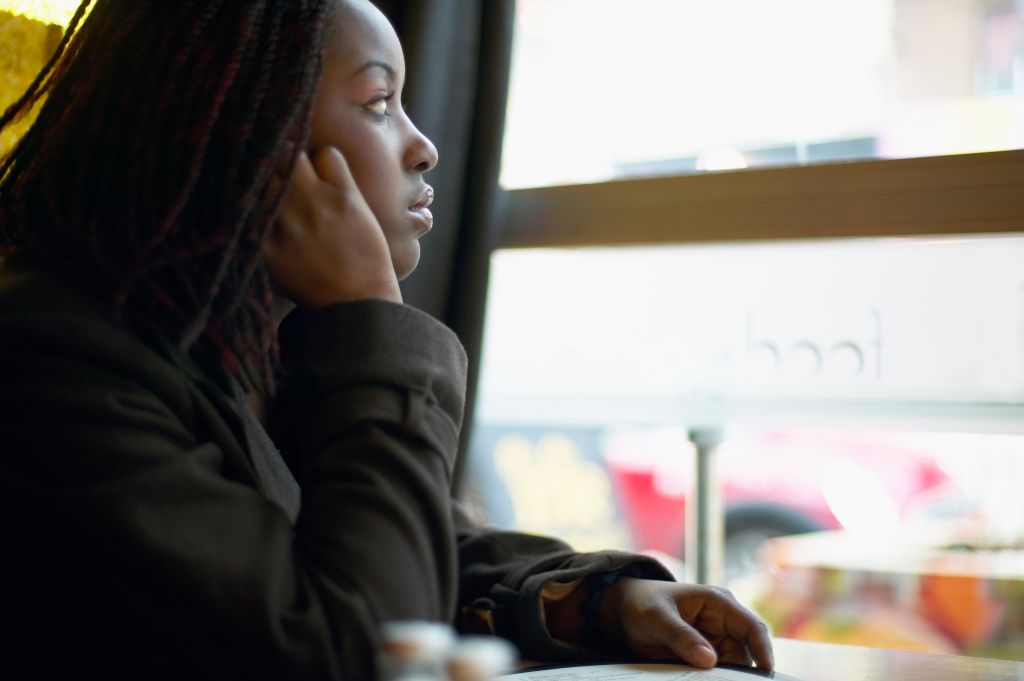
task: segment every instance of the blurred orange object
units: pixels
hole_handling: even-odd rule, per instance
[[[920,606],[923,612],[934,625],[952,638],[964,649],[969,649],[991,638],[1001,620],[1006,606],[994,600],[991,594],[992,582],[984,577],[969,575],[926,573],[920,576]]]
[[[930,534],[923,529],[913,535],[870,536],[841,531],[772,539],[759,556],[767,572],[758,594],[751,601],[778,636],[922,652],[949,653],[1018,660],[1024,659],[1024,550],[991,550],[966,542],[956,526]]]
[[[945,654],[956,654],[960,652],[946,637],[915,615],[890,607],[844,607],[840,606],[823,610],[785,633],[787,638],[892,649],[914,652]]]

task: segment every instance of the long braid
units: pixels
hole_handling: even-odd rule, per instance
[[[133,0],[98,0],[86,20],[87,0],[79,8],[54,57],[25,94],[0,119],[4,125],[42,101],[34,124],[0,166],[0,242],[46,259],[98,283],[116,315],[142,318],[187,350],[197,344],[214,353],[221,366],[247,382],[272,389],[270,365],[274,355],[270,279],[262,263],[261,244],[282,199],[282,190],[308,137],[312,102],[321,69],[321,47],[329,0],[179,0],[174,3]],[[283,174],[284,183],[271,182],[273,174]]]

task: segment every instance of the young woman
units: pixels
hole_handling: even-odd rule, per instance
[[[392,26],[367,0],[99,0],[85,19],[83,2],[54,60],[2,120],[3,125],[41,101],[35,124],[0,167],[0,232],[8,253],[0,269],[0,512],[6,548],[0,582],[7,629],[5,668],[40,678],[93,670],[105,678],[374,679],[382,622],[424,618],[509,637],[533,659],[584,660],[609,655],[676,656],[702,667],[721,661],[772,666],[771,645],[763,624],[724,590],[672,583],[666,571],[648,558],[615,552],[576,554],[556,540],[474,528],[451,501],[449,484],[464,404],[465,356],[454,334],[429,316],[402,304],[398,281],[416,267],[433,193],[423,176],[437,163],[437,152],[401,109],[404,57]],[[278,327],[274,294],[296,307]]]

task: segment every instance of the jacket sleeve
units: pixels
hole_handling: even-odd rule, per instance
[[[486,528],[476,524],[456,502],[453,507],[460,559],[459,628],[467,633],[492,633],[508,639],[516,644],[522,656],[531,660],[577,662],[606,659],[601,653],[576,646],[552,638],[544,622],[544,588],[551,582],[573,583],[589,575],[625,569],[630,576],[669,581],[673,580],[671,573],[657,561],[647,556],[617,551],[578,553],[562,541],[550,537]]]
[[[0,508],[6,545],[2,579],[7,619],[20,623],[11,647],[45,677],[47,667],[78,670],[101,664],[105,678],[119,678],[129,670],[144,678],[239,678],[254,679],[373,678],[377,625],[388,618],[447,619],[454,608],[456,563],[448,483],[462,411],[465,357],[455,337],[439,323],[411,308],[374,300],[335,306],[297,316],[283,332],[293,367],[283,395],[289,411],[286,446],[300,470],[304,501],[296,523],[250,484],[233,474],[221,439],[197,427],[196,402],[180,373],[112,325],[46,315],[0,315]]]

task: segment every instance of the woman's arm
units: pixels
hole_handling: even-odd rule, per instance
[[[626,570],[631,574],[654,580],[672,580],[671,574],[655,560],[645,556],[617,551],[578,553],[565,543],[553,538],[516,532],[509,532],[477,526],[456,502],[453,507],[457,532],[460,567],[458,627],[467,632],[491,632],[512,640],[525,657],[538,660],[565,661],[598,660],[607,657],[607,651],[592,650],[580,637],[581,620],[579,607],[587,591],[584,581],[588,576]]]
[[[461,413],[465,360],[458,343],[441,325],[409,308],[376,300],[319,310],[289,337],[297,362],[285,392],[295,415],[290,451],[301,462],[304,499],[297,523],[256,488],[238,426],[209,393],[217,390],[76,302],[61,306],[61,289],[31,286],[31,276],[0,277],[0,521],[5,543],[2,584],[6,618],[17,625],[6,649],[37,671],[101,668],[110,679],[131,671],[147,678],[370,678],[379,622],[394,618],[450,619],[455,597],[455,540],[450,521],[449,476]]]
[[[556,661],[584,661],[628,657],[651,658],[678,658],[704,668],[720,661],[769,669],[773,667],[772,645],[764,623],[725,589],[674,582],[666,569],[650,557],[620,552],[574,553],[568,545],[550,538],[476,527],[456,503],[455,510],[459,541],[461,628],[470,631],[489,631],[513,640],[526,658]]]

